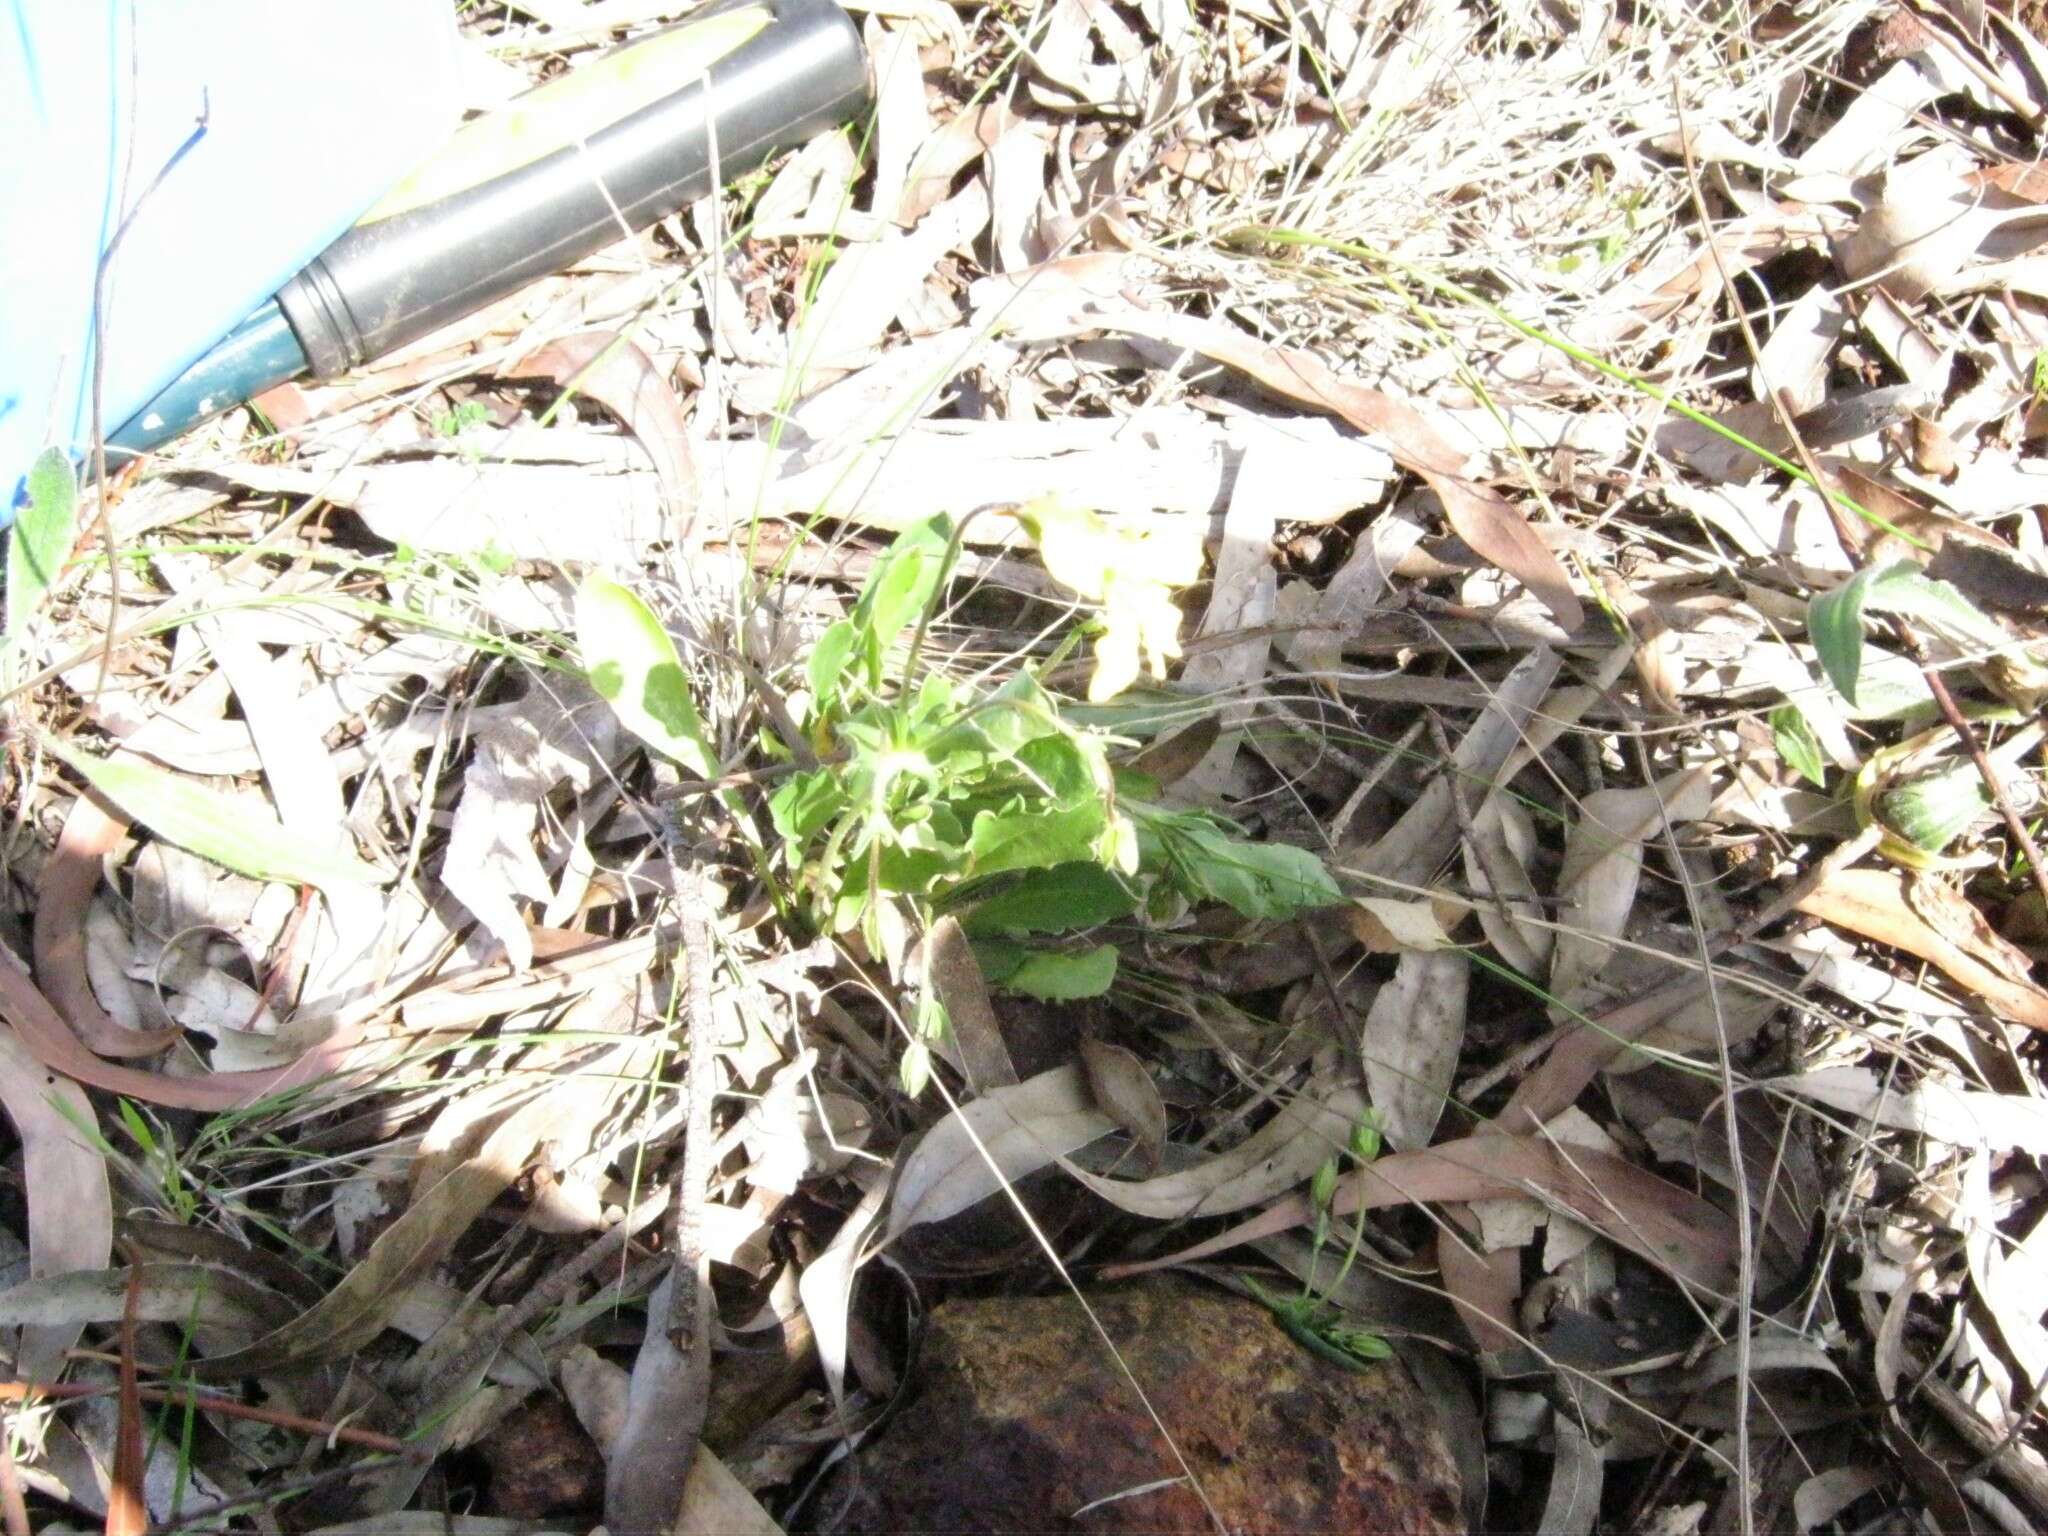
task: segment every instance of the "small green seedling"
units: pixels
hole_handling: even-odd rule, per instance
[[[1328,1158],[1311,1180],[1310,1200],[1316,1214],[1312,1235],[1309,1271],[1297,1296],[1279,1296],[1246,1272],[1239,1276],[1253,1296],[1268,1308],[1290,1336],[1320,1357],[1346,1370],[1363,1371],[1392,1355],[1391,1347],[1377,1334],[1348,1323],[1341,1308],[1330,1299],[1344,1283],[1362,1245],[1365,1205],[1359,1205],[1345,1255],[1332,1281],[1319,1289],[1315,1284],[1316,1261],[1329,1239],[1329,1214],[1338,1190],[1342,1168],[1337,1157]],[[1346,1154],[1360,1166],[1377,1157],[1382,1145],[1376,1114],[1368,1109],[1354,1127]]]

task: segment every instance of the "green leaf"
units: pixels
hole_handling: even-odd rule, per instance
[[[1809,604],[1808,630],[1827,675],[1847,702],[1855,707],[1863,653],[1862,623],[1865,612],[1891,613],[1917,620],[1960,648],[1990,652],[2011,648],[2012,638],[1950,583],[1930,578],[1909,559],[1878,567],[1865,567],[1832,592],[1817,597]]]
[[[1103,945],[1079,952],[1041,951],[1032,953],[1003,979],[1003,986],[1046,1001],[1080,1000],[1106,994],[1114,980],[1119,955],[1114,945]]]
[[[1191,899],[1221,901],[1248,918],[1282,919],[1307,909],[1336,904],[1343,898],[1324,864],[1310,852],[1283,844],[1250,842],[1229,835],[1211,819],[1198,813],[1173,813],[1148,810],[1145,815],[1149,831],[1160,843],[1177,883]]]
[[[883,658],[889,645],[924,612],[943,579],[950,554],[952,523],[942,514],[906,529],[879,559],[853,611],[852,620],[864,645],[877,682]]]
[[[1826,675],[1847,702],[1854,706],[1863,650],[1862,617],[1871,582],[1877,574],[1876,568],[1863,568],[1838,587],[1809,601],[1807,630]]]
[[[853,622],[842,619],[829,626],[819,638],[807,663],[807,677],[814,700],[814,708],[822,715],[838,700],[840,679],[856,645],[858,633]]]
[[[1781,761],[1817,787],[1825,787],[1826,767],[1818,739],[1804,713],[1789,702],[1773,709],[1769,717],[1775,745]]]
[[[127,814],[160,837],[235,872],[260,880],[323,887],[386,884],[391,877],[358,857],[339,851],[323,852],[274,818],[246,803],[134,758],[98,758],[46,737],[46,748]]]
[[[1137,895],[1109,871],[1092,862],[1070,862],[1051,868],[1027,872],[1006,888],[973,906],[962,919],[969,934],[1066,932],[1125,917],[1137,909]]]
[[[773,826],[779,835],[791,842],[805,842],[847,808],[849,802],[843,783],[831,772],[815,771],[795,775],[771,796],[769,806]]]
[[[1000,811],[984,811],[975,817],[969,840],[972,873],[980,876],[1015,869],[1045,868],[1088,858],[1107,825],[1107,807],[1102,800],[1090,799],[1073,806],[1043,811],[1028,810],[1019,805]]]
[[[634,593],[602,573],[593,572],[582,582],[575,599],[576,638],[593,688],[611,704],[621,723],[645,743],[702,779],[716,779],[720,767],[704,733],[675,645],[650,608]]]
[[[27,475],[28,504],[21,508],[8,542],[6,580],[7,638],[16,640],[37,611],[56,578],[76,536],[77,482],[68,456],[53,447],[39,457]]]

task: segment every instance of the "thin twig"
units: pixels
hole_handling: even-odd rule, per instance
[[[348,1443],[391,1454],[411,1456],[415,1454],[402,1440],[372,1431],[251,1404],[190,1389],[138,1386],[135,1394],[140,1401],[246,1420],[292,1431],[332,1442]],[[100,1385],[76,1382],[39,1384],[10,1381],[0,1383],[0,1401],[25,1402],[37,1400],[74,1401],[102,1397],[111,1389]]]

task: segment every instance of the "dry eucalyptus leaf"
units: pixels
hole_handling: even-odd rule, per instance
[[[1166,1109],[1158,1088],[1139,1057],[1127,1048],[1084,1035],[1078,1044],[1091,1095],[1097,1106],[1113,1117],[1136,1142],[1149,1167],[1157,1167],[1164,1146],[1167,1127]]]
[[[1173,1220],[1237,1210],[1272,1198],[1307,1179],[1322,1163],[1346,1146],[1365,1109],[1365,1102],[1354,1086],[1334,1085],[1294,1099],[1242,1143],[1191,1168],[1142,1181],[1119,1180],[1088,1174],[1061,1156],[1060,1161],[1069,1175],[1120,1209],[1152,1219]]]
[[[1117,1122],[1094,1105],[1079,1066],[1066,1066],[993,1091],[949,1113],[901,1159],[886,1232],[892,1238],[912,1226],[952,1216],[1061,1156],[1117,1130]]]
[[[1551,993],[1568,1002],[1575,1001],[1581,987],[1596,976],[1614,950],[1612,940],[1622,935],[1634,907],[1647,841],[1661,837],[1665,824],[1682,824],[1703,818],[1712,802],[1712,770],[1705,765],[1669,775],[1652,786],[1598,791],[1583,798],[1579,819],[1569,835],[1557,887],[1562,928],[1556,943],[1550,978]]]
[[[1464,1035],[1471,960],[1462,949],[1447,948],[1428,951],[1410,948],[1402,953],[1393,978],[1376,993],[1362,1029],[1360,1043],[1369,1092],[1387,1142],[1402,1151],[1427,1146],[1447,1103]]]

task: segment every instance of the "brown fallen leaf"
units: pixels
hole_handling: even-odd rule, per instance
[[[1148,1168],[1156,1168],[1162,1155],[1167,1127],[1166,1109],[1158,1088],[1136,1054],[1125,1047],[1084,1035],[1080,1041],[1080,1054],[1092,1096],[1099,1107],[1114,1118],[1137,1143]]]
[[[361,1023],[344,1023],[326,1040],[283,1068],[218,1073],[196,1078],[176,1078],[106,1062],[85,1047],[10,951],[0,944],[0,1017],[13,1026],[22,1045],[45,1067],[85,1085],[168,1106],[203,1111],[238,1109],[262,1098],[306,1086],[343,1071],[350,1053],[361,1041]]]
[[[517,1178],[539,1144],[556,1136],[565,1120],[563,1096],[544,1090],[501,1122],[471,1156],[421,1194],[398,1219],[379,1236],[361,1261],[311,1309],[245,1348],[192,1363],[196,1376],[218,1379],[292,1369],[339,1359],[363,1347],[385,1328],[408,1287],[440,1262],[478,1216]],[[556,1081],[567,1082],[572,1074],[565,1071]]]
[[[1520,511],[1497,492],[1464,478],[1464,457],[1444,439],[1419,411],[1385,392],[1341,376],[1306,351],[1267,344],[1227,324],[1183,315],[1125,310],[1102,319],[1106,327],[1203,354],[1246,373],[1267,388],[1305,404],[1334,413],[1364,433],[1382,436],[1396,461],[1421,476],[1441,500],[1452,529],[1484,560],[1518,579],[1547,606],[1562,627],[1575,631],[1583,621],[1583,609],[1561,564]]]
[[[1938,881],[1923,881],[1916,901],[1907,875],[1890,869],[1863,868],[1838,871],[1798,903],[1798,910],[1931,963],[2002,1015],[2035,1030],[2048,1031],[2048,993],[2025,977],[2025,957],[1997,937],[1961,895]],[[1932,910],[1945,920],[1940,930],[1921,913]]]
[[[1618,1157],[1586,1149],[1560,1147],[1537,1139],[1489,1131],[1427,1149],[1393,1154],[1361,1168],[1343,1180],[1327,1214],[1333,1217],[1390,1206],[1476,1200],[1508,1194],[1535,1194],[1671,1275],[1712,1295],[1728,1295],[1736,1279],[1733,1219],[1712,1204]],[[1318,1219],[1306,1196],[1296,1193],[1218,1236],[1172,1255],[1104,1270],[1104,1278],[1116,1278],[1203,1258]]]
[[[129,1029],[104,1012],[87,976],[86,911],[102,877],[102,855],[117,842],[127,824],[88,794],[73,802],[56,845],[40,872],[33,935],[35,976],[38,984],[88,1049],[106,1056],[137,1057],[157,1055],[179,1041],[184,1031],[177,1024],[153,1030]]]
[[[681,525],[693,521],[698,501],[697,475],[682,404],[668,379],[636,343],[611,331],[580,332],[546,344],[501,370],[505,378],[547,378],[564,389],[593,399],[617,416],[649,454],[660,478],[670,517]]]

